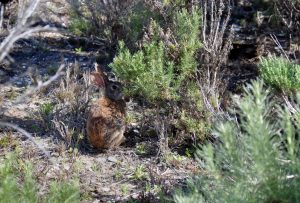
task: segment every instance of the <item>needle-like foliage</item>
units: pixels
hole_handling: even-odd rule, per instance
[[[264,90],[262,81],[256,81],[244,88],[245,92],[242,98],[236,101],[237,107],[234,112],[237,116],[238,123],[232,121],[219,123],[215,127],[215,134],[220,140],[219,145],[208,144],[198,151],[198,156],[203,172],[195,180],[191,181],[189,192],[184,194],[182,193],[175,196],[176,202],[220,202],[225,203],[244,202],[248,203],[263,202],[300,202],[300,163],[299,156],[300,149],[298,136],[300,129],[299,111],[293,114],[285,107],[281,107],[276,105],[270,101],[268,90]]]
[[[287,91],[298,90],[300,87],[300,66],[287,60],[288,59],[272,57],[270,58],[264,58],[261,60],[260,67],[261,74],[263,78],[267,83],[276,88],[279,89]]]

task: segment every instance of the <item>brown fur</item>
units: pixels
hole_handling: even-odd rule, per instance
[[[90,110],[87,122],[87,132],[90,144],[96,148],[100,148],[104,149],[113,147],[118,146],[124,141],[125,121],[125,114],[126,104],[124,100],[115,100],[112,98],[108,98],[105,93],[104,96],[98,99],[92,106]],[[91,73],[91,79],[94,84],[100,87],[106,88],[110,82],[102,71],[96,68],[96,72]],[[103,87],[103,80],[105,86]]]

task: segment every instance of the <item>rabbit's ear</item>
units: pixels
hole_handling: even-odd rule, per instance
[[[95,72],[102,72],[100,65],[97,63],[94,64],[95,68]]]
[[[116,76],[113,72],[107,71],[105,71],[103,67],[102,67],[97,63],[95,63],[95,72],[100,73],[104,76],[103,77],[106,81],[110,81],[115,82],[117,81],[117,77]]]
[[[101,66],[97,63],[95,63],[95,71],[91,73],[91,80],[92,84],[94,84],[100,87],[105,87],[106,85],[106,77],[107,77],[104,73]]]
[[[102,75],[102,74],[96,72],[92,72],[90,75],[91,83],[96,85],[100,87],[105,87],[105,81]]]

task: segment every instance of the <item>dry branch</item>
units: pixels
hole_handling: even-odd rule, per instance
[[[43,146],[42,146],[38,143],[36,142],[34,138],[30,133],[25,130],[14,124],[8,123],[9,122],[4,122],[0,121],[0,127],[8,127],[13,129],[19,132],[26,137],[36,145],[49,159],[50,161],[50,156],[49,152],[45,150]]]
[[[1,42],[0,47],[0,62],[4,60],[7,57],[9,57],[9,51],[12,49],[15,42],[20,39],[28,37],[35,33],[47,31],[55,31],[55,29],[48,26],[38,26],[34,27],[32,22],[29,20],[36,10],[40,1],[41,0],[33,0],[29,1],[19,1],[18,19],[16,24],[12,30],[10,30],[8,36]],[[25,97],[33,94],[42,88],[49,85],[55,80],[62,74],[62,70],[64,67],[64,65],[61,65],[56,74],[46,81],[45,82],[39,81],[36,87],[32,87],[26,92],[14,101],[18,103],[23,101]],[[19,132],[30,140],[50,159],[50,154],[39,144],[35,140],[32,135],[25,130],[14,124],[2,121],[0,121],[0,127],[6,127],[11,128]]]

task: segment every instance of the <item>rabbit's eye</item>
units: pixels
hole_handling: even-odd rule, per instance
[[[111,89],[112,87],[112,90],[114,90],[118,89],[118,86],[116,85],[112,85]]]

